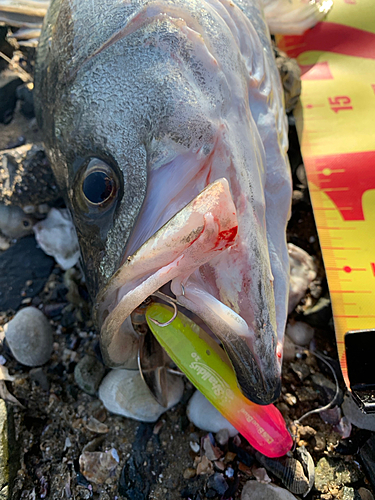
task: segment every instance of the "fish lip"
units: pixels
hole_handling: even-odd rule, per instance
[[[241,389],[245,396],[259,404],[270,404],[280,393],[280,366],[273,348],[275,335],[274,329],[270,323],[264,332],[258,332],[255,325],[249,325],[241,316],[210,293],[196,285],[192,276],[197,269],[230,248],[236,248],[238,224],[234,205],[226,179],[220,179],[210,185],[164,225],[161,229],[145,242],[133,256],[127,258],[97,296],[96,317],[101,329],[101,342],[104,360],[111,365],[121,367],[129,360],[130,346],[134,355],[134,345],[129,341],[137,336],[136,332],[123,329],[124,322],[140,304],[166,283],[171,282],[171,291],[176,296],[178,303],[202,319],[220,341],[229,355]],[[259,356],[263,353],[264,360]]]

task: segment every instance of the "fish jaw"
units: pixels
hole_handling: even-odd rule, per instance
[[[96,306],[98,322],[101,326],[101,343],[104,360],[107,364],[118,367],[128,365],[134,356],[135,338],[128,321],[123,322],[141,303],[167,283],[171,281],[171,289],[180,304],[199,316],[220,340],[230,359],[237,376],[239,386],[246,397],[259,404],[269,404],[277,398],[280,390],[280,377],[279,364],[275,355],[276,332],[273,328],[270,335],[261,336],[238,314],[210,293],[210,286],[203,283],[199,272],[207,263],[218,261],[223,265],[228,261],[228,253],[235,251],[241,259],[241,243],[238,237],[238,225],[237,214],[227,180],[223,178],[211,184],[190,203],[173,217],[132,256],[127,259],[99,295]],[[264,360],[259,354],[259,341],[268,350],[275,360],[271,369],[266,355],[268,366],[264,366]]]

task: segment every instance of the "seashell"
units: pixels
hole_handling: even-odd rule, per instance
[[[77,236],[74,226],[67,209],[58,209],[52,208],[49,213],[46,219],[34,225],[34,229],[36,240],[44,252],[48,255],[53,256],[58,264],[65,270],[71,268],[78,262],[80,255]]]
[[[138,370],[128,370],[120,369],[118,370],[112,370],[103,380],[99,388],[99,398],[110,412],[145,422],[155,422],[160,416],[160,415],[179,402],[182,396],[184,388],[183,380],[180,377],[167,373],[168,399],[166,408],[157,403],[142,378]]]
[[[22,209],[16,206],[7,205],[0,204],[0,229],[3,234],[8,237],[12,239],[19,238],[28,234],[32,233],[33,229],[33,225],[35,221],[31,216],[26,214]]]
[[[263,465],[268,471],[281,480],[284,485],[294,494],[306,496],[313,487],[315,478],[315,471],[313,459],[304,446],[300,446],[295,452],[296,458],[286,456],[276,459],[271,459],[258,452],[255,453],[257,461]]]
[[[112,448],[111,450],[104,452],[95,452],[85,451],[80,455],[79,460],[80,469],[82,473],[87,480],[96,484],[103,484],[114,472],[119,462],[119,457],[116,449]]]
[[[196,391],[191,398],[188,404],[187,411],[188,419],[197,427],[206,431],[216,433],[223,429],[227,429],[231,437],[235,436],[238,432],[205,397],[201,392]]]
[[[24,365],[33,367],[42,365],[48,361],[51,355],[53,348],[53,331],[47,319],[41,311],[33,307],[28,307],[19,311],[10,322],[6,324],[4,329],[6,339],[12,353],[16,360]]]

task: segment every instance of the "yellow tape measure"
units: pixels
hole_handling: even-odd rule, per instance
[[[327,275],[332,304],[339,357],[345,382],[349,387],[344,338],[347,331],[375,329],[375,13],[373,0],[335,0],[334,6],[326,20],[302,36],[285,36],[278,39],[279,47],[297,60],[302,71],[302,86],[301,105],[296,109],[295,114],[302,153],[307,174],[312,203]]]

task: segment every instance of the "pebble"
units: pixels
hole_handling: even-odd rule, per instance
[[[183,477],[186,479],[190,479],[196,476],[196,470],[193,468],[187,468],[183,473]]]
[[[13,319],[6,325],[4,329],[6,340],[13,355],[17,361],[24,365],[34,367],[45,364],[49,359],[52,353],[53,347],[53,331],[47,319],[41,311],[33,307],[27,307],[17,312]]]
[[[241,500],[296,500],[296,497],[288,491],[273,484],[267,484],[261,483],[255,480],[247,481],[243,488],[241,496]]]
[[[315,488],[322,493],[327,493],[329,489],[328,485],[340,487],[354,483],[360,479],[360,472],[353,462],[344,461],[340,459],[322,457],[316,465],[315,474]]]
[[[297,397],[289,393],[286,393],[283,397],[284,401],[290,406],[294,406],[297,402]]]
[[[92,432],[100,434],[105,434],[109,432],[109,427],[92,416],[91,415],[86,425],[86,428]]]
[[[46,219],[34,225],[35,236],[38,243],[46,254],[54,257],[57,263],[65,270],[71,268],[78,262],[80,255],[78,240],[74,225],[67,209],[60,209],[52,208],[49,213]]]
[[[219,448],[214,445],[212,441],[214,441],[213,438],[212,434],[209,434],[202,439],[203,445],[203,447],[205,454],[209,460],[213,461],[217,460],[222,457],[223,453]]]
[[[325,436],[321,433],[317,432],[315,436],[314,437],[315,442],[314,451],[319,452],[321,452],[325,450],[326,446],[326,440]]]
[[[45,391],[49,391],[50,385],[48,379],[46,375],[41,367],[37,367],[30,370],[29,374],[30,378],[34,381]]]
[[[213,473],[213,465],[211,461],[204,455],[203,454],[201,461],[198,463],[196,473],[198,475],[209,475]]]
[[[374,498],[372,494],[368,489],[362,487],[360,488],[359,488],[358,492],[361,498],[361,500],[374,500]]]
[[[231,438],[232,437],[239,433],[205,397],[201,392],[196,391],[191,398],[187,407],[187,415],[190,421],[197,427],[206,431],[216,433],[223,429],[227,429]]]
[[[315,305],[311,307],[306,309],[303,313],[303,320],[311,326],[315,328],[326,329],[332,319],[332,311],[331,302],[328,297],[320,297],[318,301]]]
[[[223,474],[219,473],[216,473],[210,477],[207,481],[207,488],[211,488],[215,490],[219,495],[224,495],[228,488],[228,484]]]
[[[74,371],[74,375],[75,381],[80,388],[86,393],[91,395],[95,395],[101,381],[102,381],[105,371],[103,364],[95,357],[91,355],[86,355],[76,364]]]
[[[154,398],[137,370],[122,370],[111,370],[103,380],[99,388],[99,397],[105,406],[110,412],[128,417],[145,422],[155,422],[160,416],[163,413],[178,403],[183,395],[184,387],[183,380],[178,376],[167,374],[168,388],[168,404],[167,408],[161,406]]]
[[[336,385],[320,373],[315,373],[311,375],[311,379],[315,387],[324,398],[324,403],[328,403],[332,402],[336,392]],[[341,389],[339,389],[339,393],[335,401],[336,405],[340,405],[343,397],[343,393]]]
[[[375,414],[367,414],[363,413],[355,402],[350,394],[344,396],[344,401],[342,405],[342,410],[344,414],[347,418],[349,422],[359,428],[368,430],[375,431]]]
[[[316,267],[311,256],[306,252],[292,243],[288,243],[288,250],[290,266],[289,302],[288,307],[288,313],[290,314],[295,308],[304,296],[310,284],[316,277]]]
[[[85,451],[80,455],[79,460],[80,469],[82,473],[87,480],[96,484],[103,484],[108,479],[119,463],[119,459],[117,451],[113,448],[111,450],[104,452],[93,452]]]
[[[297,321],[295,322],[289,321],[286,327],[286,333],[291,340],[297,345],[302,346],[307,346],[311,341],[314,335],[314,329],[306,323]]]
[[[24,236],[33,232],[32,227],[35,221],[30,215],[25,214],[23,210],[16,206],[7,205],[0,204],[0,229],[3,234],[8,237],[12,239],[16,239]]]

